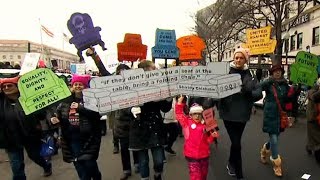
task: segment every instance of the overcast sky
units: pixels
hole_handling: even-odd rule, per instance
[[[141,34],[143,43],[148,46],[148,58],[151,58],[150,48],[154,46],[156,28],[167,29],[175,29],[177,38],[191,34],[191,28],[195,26],[192,16],[200,9],[214,2],[214,0],[120,0],[27,0],[0,0],[1,4],[0,9],[0,13],[2,21],[0,29],[0,39],[16,39],[29,40],[40,43],[41,42],[40,29],[40,23],[45,26],[55,34],[55,38],[50,38],[43,33],[42,34],[43,43],[75,53],[76,51],[75,47],[66,42],[63,42],[62,33],[65,33],[71,37],[71,34],[67,28],[67,21],[74,12],[88,13],[91,17],[95,26],[99,26],[103,29],[100,34],[108,49],[106,52],[100,52],[101,56],[105,59],[116,58],[116,44],[123,41],[124,33],[134,33]],[[100,47],[98,45],[97,49],[99,53]]]

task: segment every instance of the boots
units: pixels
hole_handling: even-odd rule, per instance
[[[266,164],[267,163],[267,159],[270,155],[271,151],[266,148],[266,143],[265,143],[260,151],[260,158],[262,159],[260,159],[263,164]]]
[[[282,170],[281,165],[282,161],[281,163],[281,158],[279,154],[277,159],[273,159],[271,155],[270,158],[270,159],[273,165],[274,174],[279,177],[282,177]]]

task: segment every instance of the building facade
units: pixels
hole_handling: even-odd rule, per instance
[[[301,13],[301,8],[303,6],[302,2],[294,0],[290,0],[285,7],[290,7],[291,11],[285,9],[284,18],[285,18],[282,24],[283,51],[283,64],[289,64],[294,62],[294,58],[299,51],[308,51],[316,55],[320,55],[320,4],[316,1],[312,1],[305,7]],[[244,31],[239,34],[238,41],[231,40],[225,48],[227,48],[223,50],[224,54],[220,55],[223,62],[224,61],[229,61],[233,59],[233,54],[236,48],[240,46],[245,42],[245,31]],[[211,56],[213,60],[218,61],[218,53],[212,53]],[[261,21],[260,27],[268,26],[267,21]],[[256,58],[252,58],[253,63],[256,63],[257,59]],[[272,63],[267,58],[267,63]],[[300,15],[296,18],[299,10]],[[206,8],[210,8],[213,6],[211,5]],[[290,27],[288,31],[289,25]],[[259,17],[256,18],[259,19]]]
[[[35,43],[30,41],[24,40],[0,40],[0,62],[7,62],[11,64],[9,65],[15,66],[13,65],[18,64],[22,65],[24,58],[26,53],[41,53],[41,55],[40,59],[44,61],[47,67],[55,67],[59,69],[70,69],[70,64],[75,63],[79,61],[79,57],[77,55],[48,46]]]

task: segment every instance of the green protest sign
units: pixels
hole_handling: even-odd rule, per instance
[[[49,69],[41,68],[43,69],[37,69],[27,73],[22,76],[21,77],[18,82],[18,86],[20,93],[19,100],[26,115],[27,115],[44,108],[71,95],[71,93],[69,89],[63,80],[58,78],[56,74],[55,74]]]
[[[290,72],[291,72],[290,76],[290,80],[294,82],[295,83],[299,83],[304,84],[309,86],[313,86],[318,76],[317,70],[318,64],[318,59],[316,55],[307,52],[301,51],[297,53],[295,63],[290,66]]]

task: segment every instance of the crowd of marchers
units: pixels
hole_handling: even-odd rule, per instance
[[[265,92],[263,111],[263,123],[262,132],[269,134],[268,142],[261,142],[260,161],[265,164],[271,162],[274,175],[279,177],[283,176],[282,169],[283,162],[282,157],[283,152],[279,152],[279,141],[280,135],[295,122],[285,121],[286,114],[294,119],[298,118],[297,103],[301,88],[300,84],[295,85],[284,78],[285,70],[281,65],[273,65],[269,70],[269,77],[262,80],[259,74],[252,74],[248,68],[249,55],[246,49],[240,48],[234,52],[233,60],[230,64],[229,74],[240,74],[242,83],[241,91],[221,99],[185,96],[181,95],[157,101],[147,102],[142,105],[114,111],[104,115],[85,108],[83,98],[83,90],[89,88],[89,82],[93,77],[89,75],[72,75],[71,80],[66,82],[70,88],[72,96],[28,115],[25,114],[19,100],[20,95],[18,87],[19,75],[12,77],[5,77],[0,80],[0,148],[5,150],[8,156],[13,180],[26,180],[24,157],[25,150],[29,158],[43,169],[43,176],[47,177],[53,174],[51,158],[61,147],[63,159],[67,164],[72,162],[80,180],[101,180],[102,176],[97,161],[99,157],[101,137],[107,133],[106,122],[108,118],[113,137],[114,154],[120,153],[123,172],[120,179],[124,180],[129,179],[133,172],[139,174],[142,180],[154,179],[159,180],[163,179],[163,171],[166,160],[166,153],[170,155],[176,155],[173,145],[178,136],[185,137],[183,151],[191,180],[207,180],[210,152],[210,144],[219,141],[219,130],[206,131],[206,123],[202,114],[205,109],[216,109],[226,129],[231,142],[228,161],[226,165],[226,173],[238,179],[245,179],[242,166],[241,138],[246,126],[250,119],[254,103],[262,98],[262,92]],[[320,78],[313,86],[308,88],[307,101],[307,120],[308,140],[306,144],[306,149],[310,154],[314,154],[316,160],[320,163]],[[153,61],[143,60],[137,66],[145,71],[151,71],[157,69]],[[119,64],[114,74],[118,75],[131,68],[124,64]],[[149,150],[152,154],[154,175],[150,179],[149,156]]]

